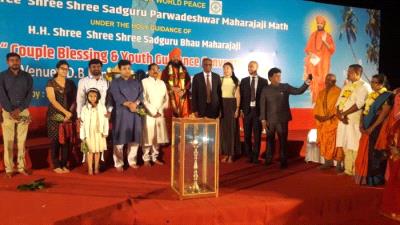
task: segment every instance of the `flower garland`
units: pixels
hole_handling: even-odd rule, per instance
[[[174,71],[172,65],[169,65],[168,69],[169,81],[169,85],[172,87],[177,86],[183,90],[184,88],[185,90],[185,84],[186,86],[185,79],[185,72],[184,72],[182,67],[180,65],[178,72],[177,77],[175,76]]]
[[[367,98],[365,103],[365,107],[363,113],[364,115],[368,115],[370,108],[377,98],[382,94],[388,90],[384,87],[377,91],[377,92],[375,91],[369,94]]]
[[[344,87],[342,95],[340,96],[339,105],[339,110],[343,110],[345,104],[352,94],[354,90],[360,86],[359,82],[355,82],[350,84],[349,84]]]
[[[175,75],[175,73],[174,69],[171,64],[168,67],[168,82],[170,87],[178,87],[182,90],[180,91],[185,91],[186,85],[185,77],[186,73],[183,69],[181,65],[178,70],[178,74]],[[180,114],[181,112],[186,95],[184,95],[180,96],[179,101],[180,102],[176,102],[175,95],[173,89],[171,88],[170,92],[169,90],[170,99],[172,107],[177,114]]]

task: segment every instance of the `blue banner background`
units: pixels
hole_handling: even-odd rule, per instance
[[[53,48],[68,46],[75,49],[87,49],[92,48],[96,50],[108,51],[108,61],[103,68],[114,67],[116,63],[110,61],[110,51],[127,51],[133,53],[148,51],[154,57],[158,53],[166,56],[173,47],[181,47],[184,57],[207,57],[222,59],[235,59],[235,71],[238,77],[242,78],[247,76],[247,65],[250,60],[257,60],[260,65],[259,74],[266,78],[268,69],[275,66],[281,68],[283,82],[287,82],[295,86],[300,86],[303,82],[305,47],[311,31],[310,26],[315,22],[315,15],[322,15],[326,17],[336,46],[336,50],[331,59],[331,72],[338,76],[338,85],[342,86],[345,79],[347,66],[354,63],[362,63],[366,75],[370,77],[378,71],[377,63],[367,62],[367,45],[371,40],[365,30],[369,17],[366,9],[352,8],[358,20],[355,24],[357,28],[357,40],[352,44],[357,60],[353,57],[350,47],[345,37],[339,41],[340,29],[344,7],[340,6],[294,0],[276,1],[260,1],[254,0],[242,1],[236,0],[222,1],[222,15],[210,15],[209,1],[192,1],[198,3],[205,3],[205,8],[196,8],[179,5],[164,4],[159,1],[146,0],[136,1],[108,1],[104,0],[79,2],[100,5],[100,12],[91,12],[66,9],[66,1],[62,1],[64,5],[62,9],[28,5],[31,1],[21,0],[21,4],[0,3],[0,69],[4,71],[7,67],[5,57],[13,43],[26,46],[39,46],[46,45]],[[284,23],[288,25],[288,30],[262,29],[256,29],[241,27],[179,21],[136,16],[126,16],[101,12],[102,5],[119,6],[146,10],[149,15],[150,9],[165,12],[220,18],[235,18],[243,20],[265,20],[269,22]],[[240,42],[240,51],[230,50],[192,47],[151,45],[151,44],[85,39],[85,33],[89,30],[93,30],[115,34],[119,32],[141,36],[148,36],[176,39],[186,38],[199,41],[206,40],[214,40],[220,42]],[[158,26],[183,28],[192,30],[189,34],[142,30],[136,30],[129,28],[98,26],[91,25],[91,20],[107,20],[117,22],[126,22],[130,24],[154,24]],[[40,106],[48,104],[44,91],[49,75],[40,77],[37,73],[33,73],[34,81],[35,97],[31,105]],[[36,60],[29,57],[23,57],[22,62],[24,70],[28,67],[37,68],[41,71],[54,68],[58,58]],[[69,73],[75,81],[87,73],[87,61],[81,60],[68,60],[75,73]],[[57,27],[82,31],[82,38],[56,37],[52,34],[52,29]],[[291,106],[301,108],[311,108],[310,92],[303,95],[291,97]],[[47,27],[48,35],[29,34],[28,26],[35,26],[38,31],[40,26]],[[201,67],[188,67],[190,75],[201,71]],[[148,64],[134,64],[133,68],[146,70]],[[222,75],[222,70],[219,65],[213,69]],[[177,3],[186,1],[174,1]]]

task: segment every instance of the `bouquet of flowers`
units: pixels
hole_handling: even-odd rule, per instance
[[[18,122],[26,123],[30,123],[31,121],[31,117],[29,116],[20,116],[20,118]]]
[[[45,188],[46,186],[45,181],[44,183],[45,178],[41,178],[41,179],[36,180],[31,183],[27,184],[22,184],[17,186],[17,189],[21,191],[34,191],[36,190]]]
[[[137,107],[137,109],[136,113],[140,116],[142,117],[146,116],[147,113],[145,108],[144,105],[140,103]]]
[[[51,120],[61,123],[64,122],[65,116],[63,114],[57,113],[53,115],[50,117],[50,121]]]
[[[89,153],[88,152],[89,150],[86,140],[85,140],[81,142],[81,146],[80,149],[83,154]]]

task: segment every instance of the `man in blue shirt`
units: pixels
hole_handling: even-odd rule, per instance
[[[8,53],[6,57],[9,68],[6,70],[0,73],[0,103],[3,109],[2,115],[3,119],[2,127],[4,144],[4,161],[6,169],[6,176],[10,178],[14,175],[13,151],[15,135],[15,128],[17,135],[18,159],[18,172],[25,175],[30,175],[29,171],[25,167],[25,143],[27,135],[28,127],[30,120],[30,116],[28,108],[32,98],[33,90],[33,80],[30,74],[21,70],[21,57],[16,53]]]

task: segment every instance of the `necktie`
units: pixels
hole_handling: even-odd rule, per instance
[[[256,101],[256,97],[255,86],[255,77],[250,77],[252,78],[251,83],[251,102]]]
[[[211,103],[211,89],[210,78],[210,74],[208,73],[206,77],[207,81],[206,79],[206,85],[207,99],[207,103]]]

